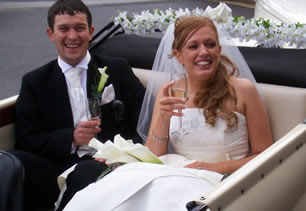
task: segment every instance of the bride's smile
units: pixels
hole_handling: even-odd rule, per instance
[[[176,56],[180,62],[184,65],[188,73],[189,77],[193,80],[207,80],[212,73],[217,69],[221,48],[218,42],[217,38],[217,34],[213,31],[212,32],[208,26],[204,26],[192,33],[189,38],[185,43],[182,48],[176,51]]]

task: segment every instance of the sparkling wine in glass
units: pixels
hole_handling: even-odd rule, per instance
[[[173,97],[177,97],[186,99],[187,97],[187,74],[185,73],[173,73],[172,76],[172,80],[174,81],[174,85],[171,88],[171,94]],[[182,122],[182,118],[180,115],[179,120],[179,127],[177,131],[175,131],[181,134],[186,135],[187,133],[183,127]],[[178,111],[181,112],[181,110]]]
[[[171,94],[173,97],[186,98],[187,92],[185,89],[179,88],[172,88],[171,90]]]

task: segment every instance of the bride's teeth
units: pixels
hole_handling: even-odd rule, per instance
[[[207,61],[202,61],[197,63],[199,65],[206,65],[210,63]]]

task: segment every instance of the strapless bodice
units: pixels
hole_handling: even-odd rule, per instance
[[[238,118],[238,126],[236,130],[232,131],[227,131],[226,121],[218,116],[214,127],[205,123],[205,118],[202,109],[194,108],[188,108],[183,110],[182,124],[184,129],[187,133],[186,135],[176,133],[179,125],[179,117],[172,117],[170,125],[169,146],[168,153],[173,153],[182,155],[187,158],[208,162],[216,162],[224,160],[230,160],[239,159],[247,156],[249,152],[248,133],[245,116],[237,112],[235,112]]]

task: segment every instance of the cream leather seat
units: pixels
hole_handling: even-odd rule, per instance
[[[255,210],[278,210],[276,211],[287,210],[302,211],[306,206],[306,167],[305,163],[306,157],[306,124],[303,124],[306,118],[306,89],[291,87],[259,83],[259,87],[264,96],[266,107],[268,111],[271,123],[273,136],[275,143],[269,148],[254,159],[238,170],[222,182],[209,194],[203,198],[195,199],[199,205],[207,206],[211,210],[244,210],[248,209]],[[13,97],[0,101],[0,150],[8,150],[13,148],[14,144],[14,111],[16,100],[18,96]],[[140,79],[144,86],[147,86],[150,76],[155,73],[145,69],[133,68],[135,75]]]

